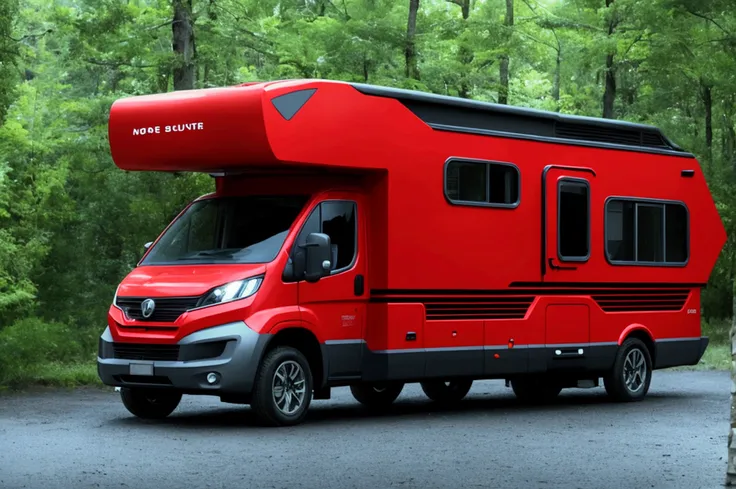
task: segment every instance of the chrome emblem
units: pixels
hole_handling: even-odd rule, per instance
[[[153,313],[155,309],[155,304],[154,300],[150,299],[145,299],[141,304],[141,308],[142,316],[145,318],[149,318]]]

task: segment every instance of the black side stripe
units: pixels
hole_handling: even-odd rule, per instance
[[[584,295],[613,293],[618,289],[625,289],[625,292],[638,293],[636,292],[657,293],[659,289],[671,293],[673,289],[687,290],[697,288],[702,288],[707,285],[703,283],[662,283],[586,282],[560,282],[556,283],[536,282],[512,282],[507,289],[370,289],[371,296],[416,296],[420,297],[439,296],[486,296],[509,295]]]
[[[706,286],[706,283],[689,283],[667,282],[511,282],[508,287],[517,288],[557,288],[561,287],[570,288],[629,288],[633,289],[640,288],[702,288]]]

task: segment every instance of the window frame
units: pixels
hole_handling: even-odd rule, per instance
[[[590,260],[592,252],[592,220],[591,197],[591,188],[589,180],[577,177],[560,177],[557,182],[557,224],[556,228],[557,236],[557,254],[558,258],[561,262],[576,263],[585,263]],[[567,257],[562,255],[561,250],[561,241],[560,222],[561,208],[560,203],[561,199],[562,187],[565,182],[583,186],[586,188],[588,216],[587,229],[587,255],[579,257]]]
[[[293,258],[293,255],[299,245],[299,240],[314,212],[319,211],[320,232],[322,232],[321,228],[322,224],[322,204],[327,203],[350,203],[353,207],[355,216],[354,231],[355,241],[352,259],[348,265],[339,269],[331,270],[328,277],[349,271],[356,266],[359,247],[359,206],[357,201],[352,199],[336,198],[328,198],[317,202],[308,210],[305,219],[295,236],[289,255],[289,263],[286,265],[289,266]],[[300,283],[304,279],[300,279],[295,281]]]
[[[452,205],[474,207],[494,208],[501,209],[515,209],[521,204],[522,178],[520,168],[514,163],[501,161],[460,157],[450,157],[445,162],[443,168],[443,194],[447,202]],[[483,164],[488,167],[492,165],[509,167],[515,170],[517,175],[517,198],[514,203],[508,204],[491,203],[460,200],[454,200],[449,196],[447,187],[448,177],[448,170],[451,163],[462,163]],[[490,177],[486,178],[486,185],[487,195],[489,192]]]
[[[623,196],[610,196],[604,201],[603,214],[603,243],[605,259],[611,266],[629,266],[675,268],[683,268],[688,265],[691,255],[691,239],[690,210],[685,202],[678,200]],[[609,255],[608,244],[608,208],[611,201],[633,202],[634,206],[634,261],[612,260]],[[662,207],[662,231],[664,260],[662,262],[638,261],[638,213],[639,205]],[[671,262],[667,261],[666,249],[667,245],[666,224],[666,205],[679,205],[683,207],[686,215],[685,235],[685,242],[686,260],[682,262]]]

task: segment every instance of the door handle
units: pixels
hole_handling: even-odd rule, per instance
[[[360,274],[359,274],[355,276],[354,283],[354,292],[355,296],[363,296],[365,287],[364,282],[364,276]]]
[[[556,265],[553,258],[549,258],[548,260],[549,266],[551,269],[558,270],[576,270],[577,268],[578,267],[568,266],[564,266]]]

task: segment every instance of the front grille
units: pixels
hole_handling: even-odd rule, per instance
[[[123,310],[128,318],[139,321],[150,322],[164,322],[162,323],[174,322],[185,312],[196,307],[199,297],[159,298],[153,297],[151,298],[155,303],[154,313],[148,318],[144,318],[141,309],[141,303],[148,298],[144,297],[118,297],[116,301],[117,306]]]
[[[146,376],[124,375],[115,376],[116,380],[117,380],[126,384],[139,384],[152,385],[171,386],[172,384],[171,380],[167,377],[163,376]]]
[[[180,345],[121,343],[115,343],[113,346],[113,356],[117,359],[136,360],[159,361],[178,361]]]

